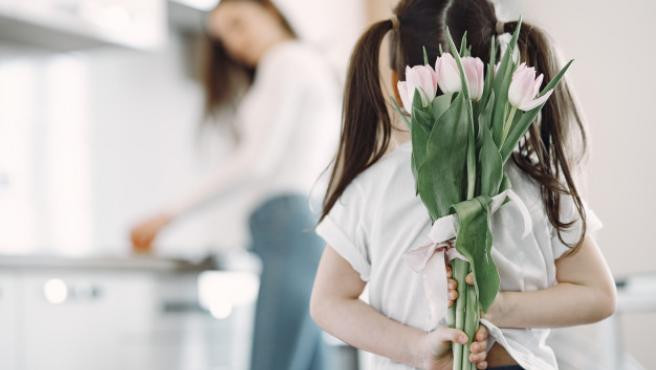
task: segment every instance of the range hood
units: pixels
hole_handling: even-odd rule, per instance
[[[159,47],[166,41],[167,25],[166,4],[165,0],[112,0],[102,1],[68,0],[43,0],[39,1],[5,0],[0,3],[0,42],[60,51],[111,45],[139,49],[151,49]]]

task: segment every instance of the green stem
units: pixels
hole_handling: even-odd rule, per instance
[[[463,357],[462,361],[463,365],[463,369],[467,370],[470,369],[475,369],[469,359],[470,351],[470,347],[474,340],[475,335],[479,322],[479,303],[477,299],[475,288],[468,285],[466,293],[467,298],[465,316],[464,330],[469,340],[463,351]],[[468,273],[473,271],[469,265]]]
[[[467,181],[467,200],[473,199],[475,194],[476,186],[476,141],[475,124],[472,113],[471,101],[467,107],[470,125],[469,126],[466,161]]]
[[[455,305],[455,328],[462,330],[464,329],[465,317],[465,312],[467,295],[466,292],[467,286],[465,279],[468,269],[468,262],[456,258],[452,263],[453,275],[458,284],[458,298]],[[462,344],[454,343],[452,351],[453,355],[453,370],[461,370],[463,365],[462,358],[464,347]]]
[[[447,326],[451,328],[455,327],[455,317],[456,313],[455,308],[455,303],[450,307],[449,308],[447,314]]]
[[[510,113],[507,120],[504,123],[502,130],[502,135],[500,148],[502,146],[506,139],[513,122],[517,109],[516,107],[512,106],[511,109]]]

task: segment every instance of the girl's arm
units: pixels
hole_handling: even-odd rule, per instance
[[[325,331],[358,348],[389,358],[393,361],[424,369],[451,369],[451,361],[447,354],[450,341],[465,343],[467,339],[465,333],[456,329],[439,328],[429,333],[400,323],[386,317],[359,299],[366,285],[352,266],[328,245],[323,254],[318,270],[312,294],[310,309],[313,318]],[[486,368],[485,357],[486,339],[487,333],[483,330],[479,330],[476,342],[472,344],[472,360],[477,362],[478,369]]]
[[[542,290],[527,292],[503,292],[498,295],[497,299],[485,317],[498,326],[508,328],[519,328],[558,327],[578,325],[596,322],[612,315],[615,309],[616,291],[613,278],[607,265],[595,241],[590,236],[586,236],[577,252],[564,255],[556,261],[557,277],[557,284],[552,287]]]

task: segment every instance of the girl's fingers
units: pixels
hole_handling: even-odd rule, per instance
[[[488,337],[488,332],[486,327],[484,326],[480,326],[476,333],[475,338],[478,341],[483,341],[487,339]]]
[[[468,341],[466,334],[461,330],[450,328],[442,327],[437,329],[437,336],[439,340],[444,341],[449,341],[457,343],[464,344]]]
[[[487,362],[485,361],[483,361],[476,364],[476,367],[479,369],[487,369]]]
[[[450,266],[448,264],[446,267],[447,275],[447,277],[450,278],[452,277],[452,270]]]
[[[448,286],[450,290],[454,290],[457,289],[457,281],[454,279],[450,279],[452,278],[448,279]]]
[[[474,285],[475,282],[474,279],[473,273],[469,273],[466,277],[465,279],[466,283],[470,285]]]
[[[487,341],[481,341],[477,342],[474,342],[470,347],[471,353],[475,354],[478,353],[485,353],[486,351],[487,345]]]
[[[454,301],[458,298],[458,292],[454,290],[450,290],[449,293],[449,300]]]
[[[483,361],[486,359],[486,353],[478,353],[476,354],[471,354],[469,357],[469,361],[473,363],[475,363]]]

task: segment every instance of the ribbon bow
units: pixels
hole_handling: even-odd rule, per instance
[[[436,327],[442,319],[446,317],[448,306],[448,283],[446,275],[446,263],[457,258],[467,260],[455,248],[453,244],[457,233],[457,216],[452,214],[439,218],[434,222],[428,235],[431,243],[404,253],[404,258],[412,270],[421,274],[430,309],[432,327]],[[532,223],[529,211],[524,203],[514,191],[509,188],[491,199],[489,214],[493,214],[500,209],[506,200],[515,205],[521,214],[524,226],[523,239],[532,231]]]

